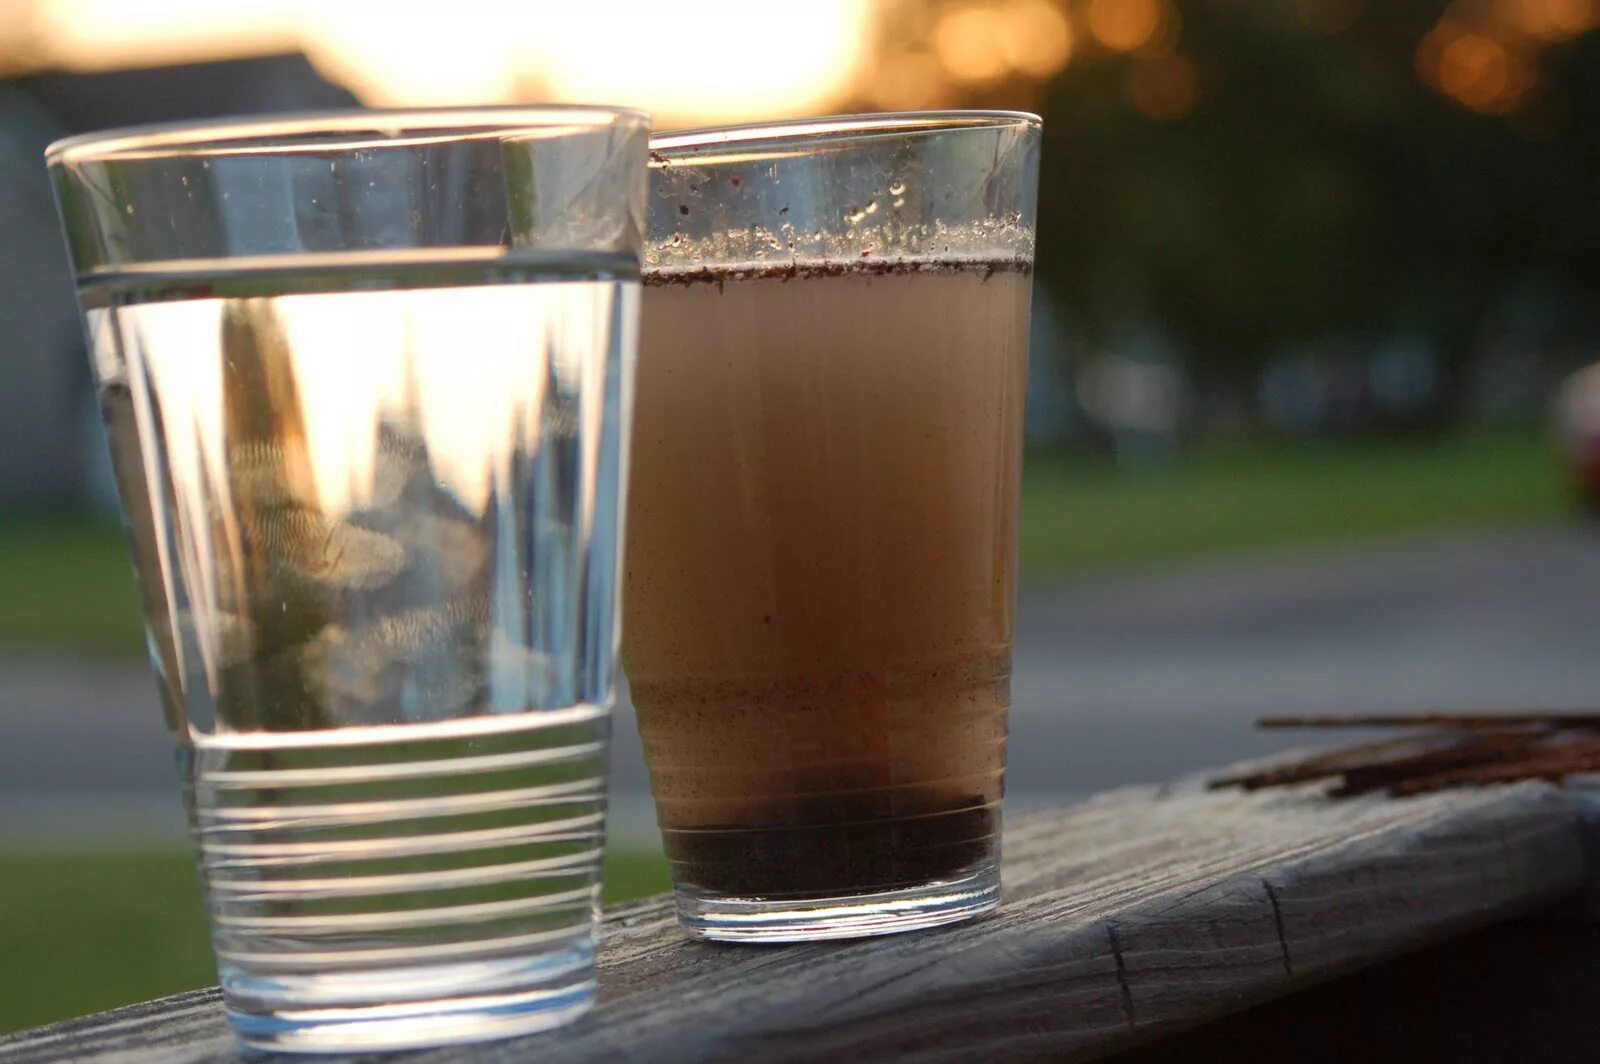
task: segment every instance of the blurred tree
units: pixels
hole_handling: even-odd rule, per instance
[[[1073,60],[1036,101],[1046,118],[1041,228],[1041,279],[1105,340],[1142,314],[1165,321],[1195,356],[1194,373],[1245,388],[1275,350],[1336,331],[1380,337],[1402,331],[1427,337],[1440,355],[1446,384],[1437,413],[1451,412],[1477,334],[1494,302],[1527,276],[1570,292],[1591,291],[1599,271],[1600,209],[1591,184],[1600,170],[1600,40],[1592,33],[1564,43],[1495,44],[1495,4],[1412,0],[1125,0],[1131,7],[1165,8],[1171,26],[1128,47]],[[1093,21],[1107,0],[1087,0],[1087,27],[1104,45],[1117,26]],[[1467,37],[1474,24],[1491,27],[1454,49],[1429,36],[1440,27]]]

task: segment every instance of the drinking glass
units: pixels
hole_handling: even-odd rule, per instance
[[[228,1017],[246,1044],[284,1051],[375,1050],[499,1037],[563,1024],[593,1003],[596,916],[605,818],[604,770],[618,635],[620,511],[625,485],[645,190],[646,117],[619,109],[529,108],[332,114],[127,130],[67,139],[48,150],[142,598],[148,651],[176,749]]]
[[[999,832],[1013,627],[1018,504],[1040,125],[1030,114],[962,112],[860,116],[662,135],[653,139],[623,648],[683,926],[702,938],[738,941],[794,941],[901,932],[969,918],[995,907],[999,896]]]

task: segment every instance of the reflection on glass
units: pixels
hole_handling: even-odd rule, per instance
[[[592,538],[596,496],[616,492],[615,420],[623,400],[616,323],[634,289],[604,276],[520,284],[502,269],[463,286],[411,286],[415,279],[363,274],[359,287],[253,278],[207,285],[192,276],[87,293],[89,327],[108,366],[101,395],[128,490],[147,504],[131,508],[137,549],[156,559],[163,586],[148,601],[156,662],[176,671],[167,679],[194,721],[214,720],[215,736],[427,721],[606,701],[611,685],[608,649],[583,646],[585,610],[615,601],[613,540]]]

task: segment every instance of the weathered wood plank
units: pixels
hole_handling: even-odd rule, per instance
[[[511,1042],[414,1054],[417,1061],[620,1060],[804,1059],[892,1053],[909,1060],[1020,1058],[1090,1059],[1278,997],[1350,970],[1559,899],[1586,882],[1580,812],[1565,794],[1545,784],[1524,785],[1393,800],[1376,797],[1330,804],[1314,790],[1249,794],[1139,788],[1113,792],[1070,809],[1017,817],[1005,834],[1006,901],[998,915],[977,923],[926,933],[850,943],[775,947],[719,946],[688,941],[677,932],[668,902],[658,899],[609,912],[601,961],[602,1002],[591,1016],[564,1031]],[[0,1039],[0,1061],[17,1064],[81,1060],[112,1064],[245,1060],[229,1040],[215,991],[199,991]]]

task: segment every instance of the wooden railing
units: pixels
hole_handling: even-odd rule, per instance
[[[1166,787],[1118,790],[1067,809],[1014,816],[1004,834],[1005,901],[997,915],[968,925],[875,940],[781,947],[719,946],[690,941],[677,930],[668,897],[609,910],[600,965],[601,999],[594,1013],[567,1029],[520,1040],[414,1054],[416,1061],[738,1060],[852,1060],[1092,1059],[1196,1026],[1380,961],[1581,894],[1587,882],[1585,792],[1532,783],[1398,799],[1376,796],[1331,803],[1314,788],[1250,794],[1207,791],[1196,781]],[[147,1062],[248,1060],[228,1035],[216,990],[203,990],[0,1038],[4,1064],[63,1061]]]

